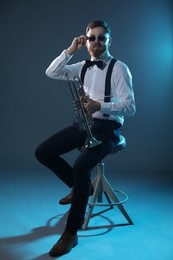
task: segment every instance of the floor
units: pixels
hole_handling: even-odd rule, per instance
[[[79,232],[79,245],[73,249],[70,253],[61,257],[62,259],[79,260],[89,260],[96,259],[103,260],[107,259],[112,260],[173,260],[173,205],[172,201],[173,193],[172,185],[168,182],[140,180],[124,178],[116,180],[110,177],[112,186],[116,188],[125,191],[128,195],[130,199],[123,205],[135,224],[130,226],[117,207],[91,219],[88,230]],[[68,212],[69,206],[60,206],[57,201],[69,191],[54,175],[50,174],[47,170],[32,172],[28,171],[22,172],[5,172],[1,173],[0,194],[1,211],[0,230],[0,259],[17,260],[47,260],[52,259],[47,253],[60,236],[64,229],[66,219]],[[116,227],[110,228],[106,227],[93,229],[92,226],[104,226],[114,223]]]

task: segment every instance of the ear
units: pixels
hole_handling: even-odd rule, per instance
[[[86,46],[87,48],[88,46],[88,42],[87,40],[85,44]]]
[[[112,40],[112,38],[109,38],[109,46],[111,46]]]

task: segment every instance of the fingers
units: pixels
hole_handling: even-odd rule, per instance
[[[93,111],[93,101],[91,99],[87,98],[84,103],[84,107],[88,115],[91,115]]]
[[[78,44],[84,45],[86,43],[87,39],[87,37],[83,35],[82,35],[78,37],[76,37],[76,39]]]
[[[84,107],[87,112],[88,115],[92,115],[94,113],[98,111],[100,111],[101,107],[101,106],[100,102],[95,101],[89,98],[88,99],[86,103],[84,103]]]
[[[70,46],[66,51],[67,54],[72,55],[74,54],[79,50],[84,47],[87,40],[87,37],[83,35],[82,35],[78,37],[76,37],[74,38]]]

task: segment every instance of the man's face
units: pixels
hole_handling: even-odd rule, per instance
[[[96,58],[97,58],[102,54],[108,51],[111,41],[109,34],[107,34],[104,28],[100,27],[96,27],[92,29],[90,29],[87,33],[87,37],[89,37],[89,38],[86,43],[86,46],[89,53],[91,57]]]

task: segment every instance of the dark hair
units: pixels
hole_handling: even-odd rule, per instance
[[[105,29],[106,33],[109,33],[107,34],[111,35],[111,30],[107,22],[98,20],[94,21],[88,24],[87,28],[86,29],[86,33],[91,29],[95,28],[96,27],[101,27]]]

